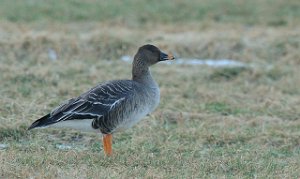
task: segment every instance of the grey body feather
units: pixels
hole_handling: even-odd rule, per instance
[[[149,67],[157,62],[170,59],[171,58],[154,46],[150,45],[145,45],[139,49],[138,53],[134,57],[132,72],[132,80],[118,80],[110,81],[100,84],[79,96],[66,101],[48,114],[37,120],[28,128],[31,129],[38,127],[43,127],[51,125],[56,126],[56,124],[65,123],[75,123],[79,121],[88,121],[88,128],[99,130],[104,134],[107,134],[126,129],[130,127],[155,109],[159,105],[160,96],[159,87],[152,77]],[[77,123],[81,125],[84,123]]]

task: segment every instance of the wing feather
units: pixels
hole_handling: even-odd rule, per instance
[[[129,80],[121,80],[117,81],[111,81],[97,86],[84,93],[78,97],[66,101],[52,111],[46,118],[44,117],[36,121],[34,127],[40,127],[45,126],[56,123],[62,121],[77,119],[98,119],[109,113],[109,111],[113,109],[128,97],[132,94],[132,82]]]

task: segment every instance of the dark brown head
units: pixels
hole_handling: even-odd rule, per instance
[[[161,61],[172,60],[174,59],[173,55],[169,55],[160,51],[157,47],[148,44],[141,47],[139,49],[134,58],[133,62],[132,75],[132,79],[134,80],[142,83],[153,84],[153,80],[149,71],[149,66],[156,64],[156,63]]]
[[[134,58],[134,61],[139,61],[139,63],[142,63],[148,66],[150,66],[156,64],[157,62],[169,60],[173,60],[174,58],[174,56],[170,54],[169,55],[165,53],[160,51],[157,47],[153,45],[148,44],[139,48],[138,52],[137,53]]]

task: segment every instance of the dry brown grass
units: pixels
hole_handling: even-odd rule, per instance
[[[300,58],[300,28],[297,24],[280,27],[260,26],[247,27],[237,24],[225,24],[207,23],[203,25],[188,24],[184,26],[172,25],[162,25],[156,31],[149,27],[135,28],[104,23],[46,24],[48,25],[1,22],[0,35],[0,85],[0,143],[9,146],[0,151],[0,178],[144,178],[184,178],[189,177],[202,178],[298,178],[300,169],[299,157],[300,151],[300,74],[299,70]],[[70,130],[36,130],[28,133],[25,128],[33,121],[50,110],[64,100],[77,95],[100,82],[113,79],[130,77],[130,65],[119,60],[120,56],[126,54],[133,55],[139,46],[146,43],[152,43],[167,51],[172,51],[182,57],[209,58],[231,58],[251,64],[251,68],[241,69],[217,69],[204,66],[176,65],[158,64],[151,70],[161,87],[161,104],[154,114],[126,132],[115,135],[114,146],[116,155],[108,159],[103,155],[99,136]],[[49,60],[48,49],[53,49],[59,57],[56,61]],[[69,145],[71,149],[57,149],[60,144]]]

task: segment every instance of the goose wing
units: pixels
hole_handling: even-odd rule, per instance
[[[127,98],[132,94],[132,82],[129,80],[121,80],[117,81],[112,81],[105,83],[99,85],[93,88],[79,96],[79,97],[68,100],[56,108],[50,113],[44,116],[33,123],[29,128],[30,129],[37,127],[41,127],[53,124],[62,121],[77,119],[93,119],[100,118],[106,114]]]

